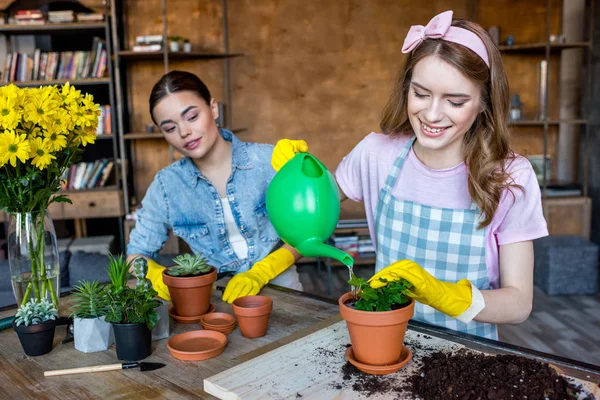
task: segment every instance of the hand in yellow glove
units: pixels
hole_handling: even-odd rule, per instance
[[[239,297],[257,295],[266,284],[288,268],[293,265],[295,261],[294,256],[290,251],[285,248],[280,248],[255,264],[249,271],[240,273],[234,276],[227,285],[222,298],[224,302],[232,303]]]
[[[152,282],[153,287],[158,293],[159,297],[160,297],[167,301],[171,301],[171,298],[168,287],[164,284],[163,280],[163,276],[162,272],[166,269],[164,266],[157,264],[153,259],[148,259],[148,271],[146,277],[148,279]]]
[[[287,163],[290,159],[294,157],[296,153],[303,152],[308,152],[308,147],[307,143],[303,140],[297,140],[283,139],[278,141],[273,151],[271,163],[272,167],[277,171]]]
[[[402,278],[414,285],[409,291],[412,298],[441,312],[467,323],[485,307],[483,297],[477,288],[473,287],[470,281],[463,279],[456,283],[440,281],[415,262],[408,260],[400,260],[381,270],[368,281],[373,289],[387,285],[378,278],[383,278],[393,282]]]

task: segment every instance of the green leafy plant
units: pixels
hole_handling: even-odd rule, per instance
[[[180,255],[173,259],[173,260],[177,265],[167,269],[167,274],[171,276],[183,277],[198,276],[206,274],[212,270],[212,266],[208,264],[208,262],[201,253],[196,255],[186,254]]]
[[[104,316],[107,314],[108,310],[106,303],[106,286],[97,281],[90,282],[88,281],[82,281],[74,287],[72,305],[73,303],[73,309],[72,316],[80,318],[96,318]]]
[[[388,311],[399,308],[403,305],[407,304],[410,300],[409,295],[412,284],[404,279],[397,280],[389,282],[383,278],[379,278],[380,282],[388,283],[385,286],[375,289],[370,286],[363,278],[359,278],[352,274],[351,278],[348,282],[355,290],[355,299],[354,308],[358,310],[367,311]]]
[[[26,326],[40,324],[49,320],[55,320],[58,316],[57,310],[53,303],[45,299],[38,300],[36,299],[30,299],[30,301],[20,306],[15,316],[15,325],[19,327],[22,323]]]
[[[107,311],[105,319],[108,322],[121,324],[132,323],[145,323],[150,330],[155,326],[159,318],[156,308],[162,303],[154,299],[158,294],[153,288],[151,283],[145,276],[147,269],[147,260],[144,267],[143,262],[135,264],[137,276],[137,284],[135,288],[131,288],[127,286],[127,282],[131,276],[130,268],[131,268],[133,261],[127,261],[123,254],[116,258],[111,253],[109,256],[110,261],[107,270],[111,283],[108,287],[105,295]]]

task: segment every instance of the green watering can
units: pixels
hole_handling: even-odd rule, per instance
[[[327,257],[335,259],[350,267],[354,264],[353,258],[348,254],[332,246],[325,244],[336,228],[340,214],[340,199],[337,185],[333,176],[319,160],[309,153],[298,153],[281,168],[271,181],[266,193],[266,207],[269,218],[278,235],[284,242],[297,249],[301,255],[311,257]]]

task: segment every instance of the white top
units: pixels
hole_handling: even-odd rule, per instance
[[[245,239],[240,232],[237,226],[229,203],[226,198],[221,198],[222,205],[224,214],[224,219],[228,236],[229,241],[232,247],[238,258],[242,260],[248,258],[248,247]]]

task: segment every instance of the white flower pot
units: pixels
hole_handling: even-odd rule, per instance
[[[187,42],[183,44],[183,51],[187,53],[190,53],[192,51],[192,47],[191,43]]]
[[[175,52],[181,51],[180,50],[180,46],[179,42],[175,41],[170,41],[169,44],[170,51]]]
[[[160,307],[155,308],[159,315],[159,319],[152,331],[152,341],[164,339],[169,337],[170,335],[169,317],[168,310],[168,303],[162,299],[158,299],[161,303]]]
[[[109,346],[114,343],[114,336],[111,323],[105,322],[104,316],[99,318],[86,318],[84,319],[75,317],[73,329],[74,329],[74,345],[76,350],[86,353],[102,351],[107,350]]]

